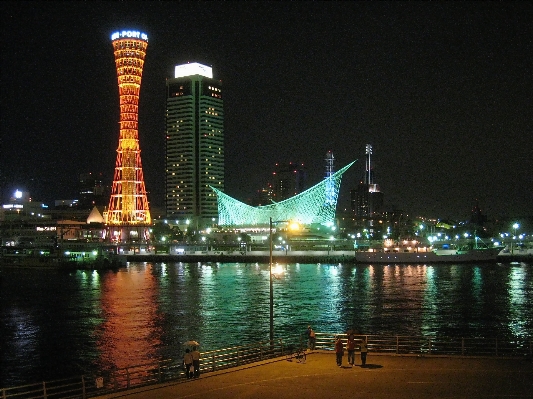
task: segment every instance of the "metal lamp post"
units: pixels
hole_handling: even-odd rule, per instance
[[[270,278],[269,282],[270,286],[270,342],[272,346],[274,338],[274,313],[273,306],[274,302],[273,295],[273,277],[272,273],[273,259],[273,241],[272,234],[273,224],[278,223],[285,222],[289,222],[286,220],[273,221],[271,216],[269,219],[270,247],[270,261],[269,266]]]
[[[514,254],[514,241],[516,237],[516,232],[519,227],[519,225],[518,223],[514,223],[513,225],[514,233],[511,243],[511,254]]]
[[[270,288],[270,342],[272,345],[274,338],[274,334],[273,311],[273,281],[272,274],[273,252],[272,228],[273,224],[272,217],[270,217],[269,229],[270,235],[270,257],[269,270],[269,274],[270,282],[269,280]]]

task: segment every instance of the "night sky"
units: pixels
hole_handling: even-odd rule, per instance
[[[343,177],[339,206],[348,207],[349,192],[363,175],[365,144],[373,145],[375,178],[385,196],[386,206],[400,208],[410,214],[443,218],[467,218],[476,199],[487,217],[531,215],[533,207],[533,2],[510,2],[272,2],[0,2],[2,25],[0,181],[5,201],[16,187],[30,191],[34,200],[75,199],[79,173],[103,171],[107,184],[111,184],[118,142],[119,101],[111,35],[115,30],[134,29],[148,33],[149,42],[140,95],[139,135],[146,186],[152,206],[164,206],[165,78],[172,77],[174,65],[190,61],[212,65],[215,78],[222,80],[225,112],[226,193],[244,202],[267,183],[276,162],[302,162],[307,166],[309,187],[324,178],[326,151],[334,152],[337,170],[355,159],[359,159]]]

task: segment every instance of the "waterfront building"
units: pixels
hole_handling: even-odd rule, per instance
[[[166,186],[165,205],[167,218],[174,220],[180,225],[198,230],[217,223],[218,219],[217,197],[211,186],[222,192],[224,188],[224,117],[221,81],[213,79],[212,68],[198,63],[191,63],[176,66],[174,78],[167,80],[165,168],[165,182]]]
[[[28,191],[15,190],[8,203],[2,204],[0,212],[0,222],[13,220],[17,221],[34,220],[50,219],[50,216],[47,212],[48,206],[42,202],[33,201]]]
[[[343,174],[353,165],[353,161],[314,186],[297,195],[283,201],[263,206],[255,207],[248,205],[233,198],[212,186],[212,188],[217,195],[219,216],[219,225],[225,227],[265,227],[269,225],[271,219],[275,221],[293,221],[306,226],[335,226],[335,214],[340,186]]]
[[[105,216],[106,223],[111,226],[110,236],[113,241],[134,241],[148,237],[148,228],[142,228],[151,224],[151,218],[143,174],[138,135],[138,111],[141,80],[148,42],[147,34],[129,30],[113,33],[111,37],[114,53],[117,74],[120,102],[119,141],[114,175],[108,211]]]
[[[16,190],[15,194],[8,203],[2,204],[0,211],[0,246],[4,247],[49,249],[61,243],[77,243],[100,242],[104,236],[103,219],[101,214],[95,206],[91,211],[70,206],[51,209],[42,202],[32,201],[29,193]],[[67,201],[58,201],[62,203]]]

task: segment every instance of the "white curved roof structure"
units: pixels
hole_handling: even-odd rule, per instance
[[[211,186],[217,195],[218,211],[219,218],[218,224],[225,227],[248,226],[268,226],[271,218],[275,221],[284,220],[297,221],[303,225],[320,224],[326,225],[334,221],[336,208],[342,176],[355,162],[355,160],[329,177],[305,191],[284,201],[264,206],[254,207],[239,201]]]

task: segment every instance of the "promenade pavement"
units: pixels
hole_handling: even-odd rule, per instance
[[[346,364],[346,354],[341,368],[336,366],[334,352],[318,351],[308,355],[305,364],[280,358],[231,369],[203,374],[197,379],[157,385],[101,396],[100,399],[124,398],[130,399],[225,398],[258,398],[289,399],[293,398],[320,399],[328,398],[403,399],[443,398],[448,399],[464,398],[472,399],[501,398],[510,399],[533,398],[533,364],[531,359],[518,360],[497,358],[433,357],[381,355],[369,353],[366,367],[362,368],[358,357],[356,366],[352,368]]]

